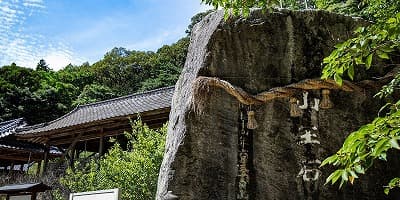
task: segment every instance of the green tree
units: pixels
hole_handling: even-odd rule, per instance
[[[52,71],[34,70],[27,68],[26,68],[13,65],[9,66],[0,67],[0,120],[6,120],[15,118],[24,117],[31,124],[39,123],[52,120],[62,115],[70,110],[72,101],[74,99],[79,95],[79,90],[72,84],[61,81],[57,72]]]
[[[106,86],[99,85],[95,84],[89,84],[91,85],[86,85],[80,95],[79,95],[77,99],[72,102],[72,106],[82,105],[95,102],[109,99],[114,98],[116,97],[115,93],[109,88]]]
[[[306,9],[314,8],[317,1],[328,1],[326,0],[253,0],[249,1],[243,0],[201,0],[204,4],[215,6],[213,7],[217,8],[221,7],[225,9],[225,18],[232,14],[232,15],[236,16],[241,14],[246,17],[249,15],[251,8],[260,8],[264,10],[270,10],[274,8],[282,8],[301,9],[308,8]]]
[[[49,71],[51,70],[48,65],[44,59],[41,59],[37,65],[36,70],[39,71]]]
[[[195,15],[191,18],[191,22],[188,26],[187,30],[184,32],[189,36],[191,35],[193,27],[194,27],[194,25],[201,21],[203,18],[212,12],[216,10],[210,10],[203,12],[201,12]]]
[[[118,188],[122,193],[121,198],[124,200],[146,200],[155,198],[159,168],[162,161],[164,150],[166,131],[166,126],[160,129],[154,130],[149,128],[138,119],[132,123],[132,133],[125,133],[128,139],[128,150],[124,151],[118,143],[113,146],[104,157],[97,161],[93,158],[84,168],[73,171],[68,169],[66,175],[61,178],[61,183],[67,187],[72,192],[78,192]]]
[[[189,43],[189,39],[190,38],[186,37],[181,39],[175,43],[171,45],[165,45],[158,50],[155,55],[152,66],[149,72],[149,78],[145,79],[141,84],[140,91],[144,91],[174,85],[178,79],[184,65],[186,58],[187,51]]]

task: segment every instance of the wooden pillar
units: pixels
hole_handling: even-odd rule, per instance
[[[64,159],[69,155],[66,155],[70,152],[71,152],[72,149],[75,149],[75,146],[82,136],[83,133],[81,132],[78,136],[74,137],[73,136],[73,141],[66,151],[65,151],[61,157],[61,158],[58,163],[58,165],[62,165],[64,163]]]
[[[14,164],[15,163],[11,163],[9,173],[12,173],[13,172]]]
[[[36,170],[37,176],[41,176],[40,175],[42,165],[42,161],[38,161],[37,166],[37,172]],[[44,169],[43,170],[44,172]]]
[[[47,142],[45,145],[44,160],[43,166],[42,175],[46,175],[45,174],[47,171],[48,162],[49,156],[49,152],[50,150],[49,145]]]
[[[70,151],[70,158],[69,163],[72,170],[74,170],[74,166],[75,154],[75,144]]]
[[[103,128],[100,129],[100,134],[99,149],[99,156],[103,156],[104,152],[104,135]]]

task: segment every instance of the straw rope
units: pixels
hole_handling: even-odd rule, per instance
[[[344,80],[342,85],[338,85],[334,80],[328,79],[308,79],[282,87],[276,87],[264,92],[254,95],[248,93],[240,87],[233,85],[227,81],[214,77],[208,77],[200,76],[194,80],[193,85],[193,96],[194,98],[192,102],[196,111],[201,113],[205,105],[208,92],[209,94],[210,87],[215,87],[223,89],[228,93],[233,96],[241,103],[247,105],[257,105],[265,103],[273,100],[279,98],[285,98],[293,96],[301,90],[317,90],[321,89],[340,90],[348,92],[363,91],[363,88],[358,85],[368,85],[381,83],[383,79],[376,82],[376,81],[367,80],[361,82],[357,85],[351,82]],[[393,73],[389,73],[383,77],[385,81],[386,80],[393,77]]]

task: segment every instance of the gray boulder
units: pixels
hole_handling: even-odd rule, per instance
[[[353,30],[363,22],[358,19],[322,11],[291,11],[283,10],[271,13],[264,13],[259,10],[253,10],[249,18],[231,18],[224,22],[222,10],[209,15],[194,27],[185,66],[176,86],[169,123],[165,154],[158,181],[157,199],[206,200],[237,199],[239,191],[238,180],[238,166],[239,132],[241,125],[241,114],[239,101],[221,89],[211,87],[206,100],[206,105],[202,114],[194,112],[192,83],[198,76],[217,77],[244,89],[248,93],[255,94],[268,90],[274,87],[283,86],[306,79],[321,77],[321,60],[331,52],[335,44],[350,37]],[[324,185],[325,179],[334,170],[328,167],[322,168],[317,181],[311,186],[303,180],[301,172],[303,163],[307,156],[307,149],[298,142],[301,135],[298,118],[289,117],[289,99],[278,99],[265,104],[253,107],[258,124],[258,128],[250,132],[249,183],[247,187],[249,199],[271,200],[284,199],[374,199],[396,198],[393,193],[389,198],[383,194],[383,187],[399,169],[382,163],[370,171],[371,175],[357,179],[356,184],[340,190],[336,186]],[[312,152],[320,161],[337,151],[348,134],[374,118],[382,102],[372,98],[376,90],[368,88],[360,92],[331,91],[331,101],[335,104],[332,109],[320,110],[316,116],[318,127],[318,145],[313,146]],[[309,96],[321,96],[320,91],[311,91]],[[358,80],[367,78],[360,73]],[[310,192],[310,186],[318,189]]]

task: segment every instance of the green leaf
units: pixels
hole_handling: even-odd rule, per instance
[[[364,168],[360,165],[356,165],[354,168],[356,172],[360,174],[364,174],[365,172]]]
[[[386,153],[382,153],[379,155],[379,159],[382,160],[387,161],[387,154]]]
[[[354,78],[354,66],[352,65],[350,65],[347,72],[350,79],[353,80]]]
[[[351,170],[349,170],[350,175],[355,178],[358,178],[357,174],[353,171]]]
[[[388,138],[384,138],[380,140],[376,143],[376,144],[372,153],[373,156],[378,157],[383,151],[387,150],[387,146],[386,145],[388,144],[389,140]]]
[[[324,165],[333,163],[337,158],[337,157],[336,153],[335,155],[333,155],[327,158],[321,163],[320,167],[324,166]]]
[[[334,75],[334,79],[337,84],[341,86],[343,83],[342,77],[337,73]]]
[[[400,149],[400,147],[398,143],[396,138],[392,138],[391,140],[390,138],[390,143],[391,147],[396,149]]]
[[[333,184],[341,177],[341,174],[343,170],[337,170],[331,174],[326,180],[326,181],[325,185],[326,184],[331,181],[332,185]]]
[[[387,53],[380,51],[379,50],[377,55],[381,58],[384,59],[389,59],[389,57]]]
[[[347,181],[348,181],[348,174],[346,170],[343,170],[342,174],[341,175],[342,180]]]
[[[387,196],[389,193],[390,189],[386,187],[384,190],[384,192]]]
[[[357,57],[356,56],[355,61],[357,65],[364,64],[363,60],[362,62],[362,57]]]
[[[373,55],[372,53],[368,55],[365,63],[366,67],[366,69],[369,69],[371,67]]]

